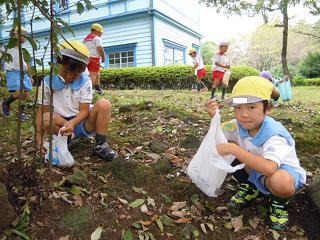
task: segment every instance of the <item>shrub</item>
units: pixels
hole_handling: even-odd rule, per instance
[[[298,69],[299,69],[299,73],[306,78],[315,78],[320,77],[320,53],[309,53],[305,59],[300,63]]]
[[[300,76],[301,77],[296,77],[294,80],[294,84],[298,86],[320,86],[320,78],[311,78],[309,79],[303,78]]]
[[[196,78],[191,66],[184,65],[182,66],[149,67],[121,68],[110,68],[101,70],[101,84],[105,86],[112,84],[119,89],[132,89],[136,88],[147,89],[190,89]],[[232,89],[236,82],[240,79],[246,76],[258,75],[259,73],[256,69],[245,66],[233,66],[231,69],[232,73],[230,77],[229,86],[228,90]],[[211,87],[212,83],[211,78],[211,65],[206,65],[207,74],[203,80],[208,87]],[[49,75],[49,70],[45,68],[45,74]]]

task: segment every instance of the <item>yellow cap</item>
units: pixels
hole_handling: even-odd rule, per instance
[[[226,102],[233,106],[241,104],[252,103],[253,103],[265,100],[270,100],[273,89],[273,85],[271,82],[264,78],[259,76],[248,76],[250,77],[245,77],[239,80],[234,87],[230,98],[226,100]]]
[[[94,23],[93,25],[92,23],[91,29],[98,31],[102,33],[104,32],[104,28],[99,24],[98,23]]]
[[[61,43],[60,46],[60,51],[62,55],[67,56],[80,61],[86,64],[86,66],[89,62],[89,59],[90,55],[89,51],[86,45],[79,41],[75,40],[69,40],[71,41]]]
[[[190,48],[188,51],[188,55],[190,55],[194,52],[196,52],[196,49],[194,48]]]
[[[21,34],[26,35],[28,35],[28,33],[27,29],[21,26]],[[14,27],[16,28],[12,29],[12,33],[14,34],[18,34],[18,27]]]

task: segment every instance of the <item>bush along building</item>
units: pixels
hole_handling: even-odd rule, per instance
[[[199,48],[201,36],[199,32],[199,5],[198,0],[90,0],[94,8],[79,15],[77,12],[75,4],[78,0],[59,0],[55,7],[55,11],[57,15],[69,24],[74,32],[74,36],[70,33],[66,32],[65,37],[82,41],[90,31],[90,26],[94,23],[98,23],[102,25],[105,31],[102,37],[104,49],[107,57],[104,68],[116,68],[150,66],[162,66],[191,64],[191,58],[187,57],[186,50],[190,47]],[[36,51],[37,58],[42,58],[48,41],[50,22],[44,18],[34,20],[34,39],[40,44],[40,48]],[[12,27],[12,21],[8,21],[0,26],[0,40],[2,44],[7,41],[9,32]],[[23,27],[30,30],[30,20],[33,10],[33,5],[23,10],[22,19]],[[50,58],[50,52],[48,49],[44,59],[47,64]],[[25,45],[30,51],[32,47]],[[35,16],[40,15],[37,10]],[[15,17],[13,12],[11,18]],[[0,10],[4,13],[4,8]]]

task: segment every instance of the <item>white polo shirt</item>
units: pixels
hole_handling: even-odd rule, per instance
[[[97,50],[97,47],[102,47],[102,41],[101,37],[97,36],[95,36],[91,41],[91,39],[84,42],[84,43],[88,48],[90,53],[90,57],[100,57],[100,56]]]
[[[79,113],[80,109],[80,103],[87,103],[91,104],[92,100],[92,81],[88,80],[77,90],[73,90],[69,84],[64,86],[61,90],[54,90],[53,98],[53,102],[54,112],[59,115],[63,117],[71,117],[75,116]],[[44,87],[44,92],[43,105],[50,105],[50,89],[49,85],[47,85],[46,81],[43,81]],[[42,94],[40,90],[39,93],[38,103],[42,105]],[[59,76],[63,82],[64,82],[63,77]],[[42,87],[38,88],[42,90]]]
[[[217,62],[223,65],[229,65],[229,61],[226,55],[225,54],[221,55],[222,54],[218,53],[212,58],[213,65],[212,63],[212,70],[215,71],[225,72],[227,69],[216,65],[215,63]]]
[[[19,51],[18,47],[13,47],[15,48],[7,49],[7,53],[11,55],[12,57],[12,61],[10,62],[4,62],[4,70],[9,71],[20,71],[19,56]],[[26,73],[27,69],[27,63],[26,63],[23,58],[23,69]],[[2,56],[2,52],[3,52],[6,50],[2,47],[0,50],[1,50],[0,54],[0,58]]]
[[[286,164],[292,166],[299,173],[302,185],[306,182],[306,172],[300,165],[299,159],[297,157],[295,147],[295,141],[291,146],[288,142],[284,137],[280,136],[274,136],[268,139],[262,146],[258,147],[251,142],[252,137],[241,138],[239,132],[238,124],[235,118],[234,120],[222,124],[222,129],[226,137],[229,142],[234,142],[242,148],[251,153],[255,155],[261,156],[266,159],[273,161],[280,167],[281,165]]]
[[[193,58],[193,62],[194,66],[197,62],[198,65],[196,69],[195,69],[196,71],[201,69],[205,68],[202,57],[198,54],[197,53],[196,57]]]

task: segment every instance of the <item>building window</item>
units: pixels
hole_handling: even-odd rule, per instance
[[[164,44],[164,64],[165,66],[172,65],[180,65],[185,64],[185,51],[186,47],[179,44],[177,44],[168,40],[165,39],[163,40]]]
[[[117,68],[134,67],[136,66],[135,55],[136,42],[135,44],[130,44],[115,46],[105,48],[107,58],[106,63],[106,67],[113,68]]]
[[[68,8],[68,0],[59,0],[58,3],[58,10],[60,11],[64,10]]]

